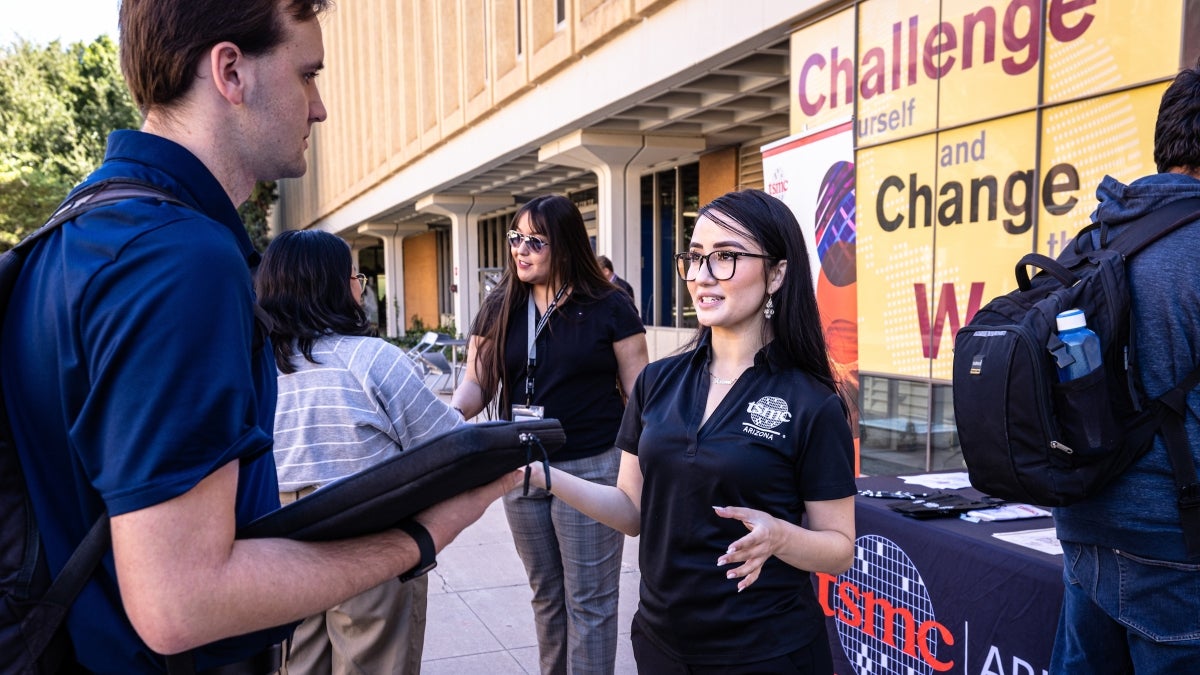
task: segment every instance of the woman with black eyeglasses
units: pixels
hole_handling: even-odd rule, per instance
[[[630,298],[605,279],[589,242],[582,216],[571,200],[561,196],[542,196],[525,203],[514,216],[508,236],[511,254],[500,282],[486,298],[472,328],[464,377],[451,402],[469,419],[494,403],[493,412],[502,419],[552,418],[561,421],[568,442],[550,458],[557,469],[592,484],[615,485],[621,453],[613,446],[624,409],[622,391],[627,395],[647,360],[646,333]],[[530,578],[542,673],[613,673],[617,639],[617,603],[623,535],[583,515],[542,488],[524,497],[516,490],[503,499],[516,547]]]
[[[810,571],[836,575],[851,565],[854,548],[854,460],[847,408],[837,394],[818,315],[809,258],[796,218],[781,201],[755,189],[726,194],[701,209],[687,250],[676,255],[678,274],[687,284],[701,325],[689,351],[649,364],[635,384],[616,443],[623,451],[617,487],[601,487],[551,469],[553,495],[630,536],[640,535],[641,598],[631,631],[634,655],[641,673],[805,673],[828,675],[833,668],[823,612],[814,594]],[[542,474],[534,470],[533,482],[543,484]]]

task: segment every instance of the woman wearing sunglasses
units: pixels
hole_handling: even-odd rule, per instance
[[[613,445],[624,409],[622,391],[627,395],[648,359],[644,328],[630,298],[605,279],[590,245],[581,214],[569,198],[543,195],[521,206],[508,233],[511,254],[500,282],[484,301],[471,329],[465,376],[451,401],[469,420],[491,403],[502,419],[557,418],[566,432],[567,444],[552,456],[552,465],[584,482],[614,486],[621,454]],[[613,673],[617,636],[617,603],[623,535],[589,518],[544,490],[531,490],[527,497],[515,490],[503,499],[516,547],[530,578],[542,673]]]
[[[427,388],[410,359],[397,347],[377,337],[360,303],[367,277],[353,270],[351,252],[344,240],[321,230],[294,230],[281,233],[269,244],[255,277],[259,305],[272,319],[271,339],[279,372],[274,447],[281,502],[286,504],[310,494],[324,484],[362,470],[463,423],[462,417]],[[422,660],[428,581],[424,575],[406,580],[407,574],[369,590],[303,622],[294,633],[286,665],[290,675],[345,673],[419,673]]]
[[[855,541],[853,448],[846,407],[836,392],[817,309],[809,258],[795,217],[781,201],[755,189],[724,195],[701,209],[687,250],[676,256],[678,274],[687,284],[701,326],[689,351],[650,364],[636,382],[616,444],[623,451],[617,487],[598,486],[551,469],[553,496],[640,540],[641,599],[630,633],[634,652],[641,673],[831,673],[833,667],[823,613],[813,591],[809,572],[840,573],[851,565]],[[541,472],[533,471],[534,483],[544,483]]]

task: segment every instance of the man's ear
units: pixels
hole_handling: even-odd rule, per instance
[[[780,260],[773,268],[770,274],[768,286],[768,294],[773,294],[781,287],[786,276],[787,268],[787,260]]]
[[[236,44],[226,41],[215,45],[209,50],[208,67],[208,75],[212,78],[214,86],[221,96],[234,105],[241,105],[245,99],[245,90],[247,83],[247,71],[248,61],[245,55]]]

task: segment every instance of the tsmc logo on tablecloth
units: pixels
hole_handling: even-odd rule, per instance
[[[882,673],[906,673],[925,675],[947,671],[954,667],[954,659],[939,659],[939,649],[943,656],[955,642],[954,636],[946,626],[936,620],[928,591],[916,567],[904,551],[892,541],[875,535],[865,535],[856,540],[856,558],[854,566],[840,577],[818,573],[818,597],[825,614],[836,619],[839,640],[847,657],[859,675]]]

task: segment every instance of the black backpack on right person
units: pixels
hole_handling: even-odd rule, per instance
[[[1200,485],[1184,426],[1187,394],[1200,383],[1200,365],[1163,395],[1150,400],[1141,389],[1132,331],[1127,262],[1141,251],[1174,230],[1200,220],[1200,198],[1178,200],[1122,227],[1114,238],[1102,222],[1086,227],[1057,259],[1038,254],[1026,254],[1016,266],[1017,289],[986,303],[956,335],[952,374],[954,411],[963,455],[972,485],[991,496],[1042,506],[1067,506],[1094,495],[1151,449],[1156,432],[1163,435],[1172,469],[1189,557],[1200,558]],[[1071,359],[1057,331],[1056,315],[1070,309],[1081,309],[1100,341],[1103,365],[1083,377],[1059,383],[1058,369]]]

